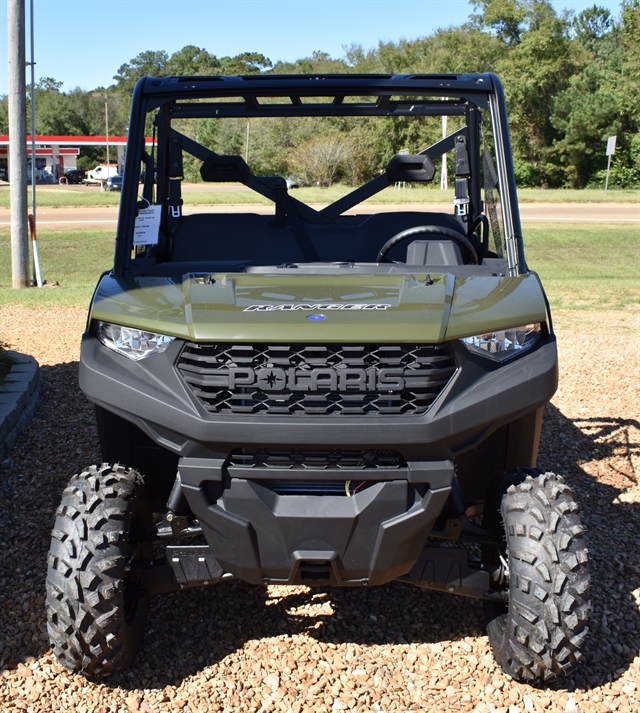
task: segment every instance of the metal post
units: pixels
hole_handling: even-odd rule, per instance
[[[31,60],[29,64],[31,72],[31,134],[31,167],[32,189],[32,214],[36,219],[36,182],[35,178],[36,158],[36,115],[35,92],[35,71],[34,48],[34,1],[30,0],[30,50]]]
[[[611,157],[615,152],[617,140],[617,136],[615,135],[607,138],[607,143],[606,154],[608,158],[607,165],[607,169],[604,192],[606,192],[608,188],[609,175],[610,171]]]
[[[9,164],[11,222],[12,276],[12,288],[26,288],[29,283],[29,252],[27,227],[26,126],[25,37],[25,7],[24,0],[7,0],[8,31],[8,84],[9,134],[10,138],[9,151]]]
[[[611,154],[609,154],[608,157],[607,168],[605,184],[604,191],[607,193],[610,168],[611,158]]]
[[[35,82],[34,27],[34,0],[30,0],[30,50],[31,60],[29,64],[31,69],[31,179],[32,209],[29,223],[32,245],[32,277],[31,284],[36,285],[40,288],[43,287],[43,283],[39,261],[39,257],[36,238],[36,208],[37,204],[36,197],[36,115]]]
[[[441,190],[447,190],[448,186],[447,160],[445,151],[442,156],[442,165],[440,186]],[[446,138],[447,134],[447,121],[448,117],[444,114],[442,117],[442,139]]]
[[[245,161],[248,165],[249,151],[250,128],[250,123],[247,123],[246,144],[245,157]]]
[[[106,145],[107,167],[107,179],[110,175],[110,163],[109,140],[109,136],[108,113],[108,95],[105,90],[105,118],[106,140]]]

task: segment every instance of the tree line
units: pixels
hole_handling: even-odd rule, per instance
[[[36,90],[37,134],[102,135],[105,130],[104,96],[107,91],[110,134],[123,135],[126,131],[131,92],[137,80],[144,75],[247,75],[263,73],[427,73],[496,72],[502,79],[507,99],[517,179],[520,186],[573,187],[602,186],[606,164],[605,149],[607,136],[618,135],[609,186],[637,187],[640,183],[640,0],[623,0],[619,18],[597,4],[577,14],[569,12],[557,13],[548,0],[473,0],[474,12],[463,25],[438,30],[419,39],[382,42],[370,50],[354,44],[338,59],[319,50],[294,62],[273,62],[259,53],[246,52],[232,57],[219,57],[205,49],[190,45],[171,55],[163,51],[145,51],[119,67],[110,87],[62,92],[62,84],[51,78],[41,79]],[[419,148],[438,133],[435,124],[415,129],[415,123],[399,120],[370,121],[340,118],[326,123],[310,119],[251,119],[251,166],[257,172],[279,175],[298,174],[303,181],[313,177],[328,183],[336,179],[354,184],[375,174],[402,147]],[[244,153],[246,125],[244,120],[206,121],[199,126],[195,139],[221,153]],[[84,149],[78,165],[93,165],[104,158],[103,148]],[[318,168],[329,153],[334,157],[332,175],[317,177]],[[0,99],[0,133],[8,133],[6,97]],[[195,176],[195,167],[186,166],[189,176]]]

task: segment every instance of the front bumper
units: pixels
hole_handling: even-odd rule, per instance
[[[451,492],[455,456],[475,447],[496,429],[540,408],[552,397],[557,385],[556,339],[549,335],[531,351],[501,365],[470,353],[458,341],[452,344],[458,370],[426,414],[407,416],[306,416],[214,415],[206,413],[183,382],[175,366],[182,344],[172,344],[165,352],[135,363],[103,347],[94,336],[85,335],[81,351],[80,386],[90,400],[136,424],[160,445],[180,454],[179,470],[183,491],[217,561],[224,570],[250,583],[360,585],[382,584],[410,572]],[[395,468],[339,468],[269,469],[237,467],[230,456],[236,450],[251,448],[290,450],[391,449],[400,453],[405,463]],[[367,487],[351,496],[280,494],[272,486],[273,480],[366,481]]]
[[[183,490],[193,514],[197,517],[214,556],[223,569],[249,583],[360,586],[383,584],[407,573],[416,561],[429,534],[448,497],[454,472],[452,463],[443,464],[434,473],[441,488],[420,487],[405,480],[378,481],[350,497],[340,496],[279,495],[264,480],[228,479],[223,490],[212,497],[210,486],[223,478],[223,464],[205,460],[182,459],[179,468]]]
[[[175,367],[183,343],[177,340],[164,352],[135,363],[105,348],[91,334],[84,334],[82,345],[80,367],[80,385],[89,400],[136,424],[158,444],[184,457],[199,458],[225,458],[233,449],[247,447],[284,448],[390,448],[399,450],[407,461],[448,460],[474,447],[499,427],[539,408],[549,401],[558,386],[556,338],[549,334],[532,350],[502,365],[470,353],[457,341],[451,342],[458,368],[447,386],[426,413],[417,415],[371,416],[309,416],[213,415],[206,412],[191,393]]]

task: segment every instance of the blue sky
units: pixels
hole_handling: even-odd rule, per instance
[[[217,56],[234,55],[246,51],[260,52],[273,61],[298,59],[318,50],[327,52],[333,57],[342,57],[345,45],[358,44],[371,49],[381,40],[413,39],[430,34],[434,29],[462,24],[474,10],[467,0],[114,0],[34,0],[36,79],[46,76],[62,81],[64,90],[80,87],[86,90],[110,85],[118,68],[143,50],[163,50],[170,54],[189,44],[205,48]],[[7,93],[7,2],[0,0],[0,96]],[[605,7],[618,17],[620,8],[619,0],[551,0],[557,10],[570,9],[578,12],[595,4]],[[27,7],[27,53],[29,57],[29,0],[25,0]]]

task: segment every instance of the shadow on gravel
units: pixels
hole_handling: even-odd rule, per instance
[[[593,688],[616,679],[625,672],[640,650],[640,503],[624,502],[624,490],[638,484],[638,473],[634,472],[631,456],[640,454],[640,423],[631,419],[594,417],[570,420],[552,404],[546,407],[538,466],[562,474],[573,489],[580,507],[590,553],[592,609],[590,620],[590,636],[586,643],[583,662],[572,675],[553,687],[558,689]],[[588,472],[582,467],[588,463]]]
[[[154,598],[145,643],[130,671],[108,681],[107,685],[138,689],[178,685],[186,678],[236,652],[236,659],[254,656],[244,645],[252,640],[306,634],[319,642],[369,644],[433,643],[483,635],[484,629],[481,602],[430,592],[399,583],[371,589],[315,589],[303,594],[296,588],[276,598],[262,588],[235,582]],[[32,657],[37,658],[49,650],[44,609],[44,583],[50,533],[61,493],[71,475],[99,459],[93,408],[78,389],[76,362],[42,367],[43,383],[40,408],[0,471],[0,630],[5,640],[0,653],[0,673]],[[583,664],[574,675],[554,686],[561,689],[592,688],[619,677],[640,650],[640,615],[633,594],[640,586],[640,504],[621,502],[618,497],[636,478],[627,455],[640,447],[629,434],[640,425],[628,420],[590,418],[574,422],[549,405],[544,424],[539,466],[565,475],[581,506],[591,552],[593,606],[591,632]],[[602,467],[596,479],[580,466],[588,461],[590,469]],[[284,638],[271,644],[291,646]]]
[[[309,592],[280,588],[281,595],[269,597],[266,589],[239,582],[232,582],[216,587],[187,591],[167,596],[154,602],[143,648],[129,672],[108,681],[106,685],[161,689],[168,685],[179,685],[185,678],[221,661],[227,654],[236,653],[243,659],[242,649],[248,641],[305,634],[320,643],[371,645],[433,643],[483,635],[482,609],[478,602],[466,601],[453,602],[447,595],[434,594],[400,583],[364,590],[334,588],[314,589]],[[270,641],[269,646],[290,647],[291,640]],[[264,664],[272,656],[265,647],[261,656]],[[248,648],[245,655],[249,661],[254,656]]]

